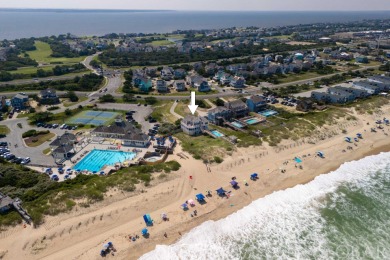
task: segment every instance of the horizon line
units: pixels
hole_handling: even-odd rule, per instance
[[[197,12],[389,12],[390,9],[386,10],[379,9],[375,10],[316,10],[200,10],[178,9],[121,9],[99,8],[98,9],[94,8],[48,8],[36,7],[38,8],[30,7],[0,7],[0,10],[32,10],[37,11],[41,10],[48,11],[103,11],[119,11],[124,12],[128,11],[149,12],[161,12],[159,11],[166,12],[182,11]]]

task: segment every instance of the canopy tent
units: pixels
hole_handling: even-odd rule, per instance
[[[231,183],[230,184],[234,187],[236,187],[238,184],[239,183],[234,180],[233,180],[229,182]]]
[[[186,201],[188,202],[187,203],[192,206],[195,206],[195,204],[194,200],[190,199]]]
[[[143,236],[147,235],[148,233],[148,229],[147,228],[143,228],[145,229],[141,229],[143,230],[141,231]]]
[[[226,192],[222,187],[216,190],[216,191],[219,196],[224,196]]]
[[[153,221],[150,216],[149,214],[145,214],[143,217],[144,220],[147,226],[151,226],[153,225]]]
[[[204,201],[205,197],[202,193],[200,193],[196,195],[196,199],[200,202],[200,201]]]
[[[254,173],[250,175],[250,179],[253,180],[257,179],[258,178],[258,174],[256,173]]]

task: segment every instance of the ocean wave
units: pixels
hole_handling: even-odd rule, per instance
[[[382,153],[356,161],[345,163],[337,170],[317,177],[309,183],[273,193],[261,199],[256,200],[246,207],[218,221],[208,221],[195,228],[185,235],[176,243],[170,246],[158,245],[156,249],[142,256],[142,260],[157,259],[293,259],[386,259],[390,259],[389,215],[388,205],[378,205],[390,200],[387,196],[390,179],[390,153]],[[382,172],[387,174],[378,176]]]

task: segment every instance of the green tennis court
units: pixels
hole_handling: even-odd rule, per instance
[[[79,113],[76,115],[70,118],[66,121],[67,124],[76,125],[82,124],[85,125],[94,125],[98,126],[100,125],[104,125],[112,121],[119,113],[114,112],[100,111],[96,111],[88,110]]]

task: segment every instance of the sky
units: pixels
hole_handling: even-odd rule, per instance
[[[46,8],[51,9],[55,8],[74,9],[137,9],[180,10],[229,11],[242,11],[246,10],[255,11],[306,11],[310,10],[327,11],[356,11],[379,10],[390,10],[390,0],[278,0],[186,0],[95,0],[0,0],[0,8]]]

